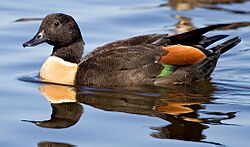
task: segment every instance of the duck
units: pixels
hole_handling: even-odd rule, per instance
[[[29,41],[23,43],[23,47],[32,47],[43,43],[47,43],[53,47],[52,53],[42,65],[39,72],[39,79],[44,82],[74,86],[114,87],[137,86],[160,86],[183,85],[210,80],[220,55],[226,52],[238,44],[242,40],[237,36],[229,39],[215,46],[207,48],[212,44],[229,36],[230,35],[223,35],[205,36],[204,34],[210,31],[230,25],[231,24],[216,24],[192,30],[184,33],[171,35],[165,34],[150,34],[131,37],[127,39],[123,39],[106,44],[95,49],[91,52],[83,57],[84,47],[85,43],[81,34],[80,28],[72,16],[61,13],[53,13],[48,15],[43,19],[36,35]]]

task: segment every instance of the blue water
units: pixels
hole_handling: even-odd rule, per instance
[[[208,5],[220,9],[208,9],[203,7],[208,4],[195,3],[203,0],[195,0],[184,4],[177,0],[163,1],[135,0],[131,1],[115,0],[98,0],[52,1],[46,0],[40,1],[30,0],[14,1],[0,0],[0,86],[0,122],[0,146],[69,146],[128,146],[198,146],[248,146],[250,135],[250,90],[249,39],[250,27],[248,26],[210,32],[208,35],[225,34],[232,36],[239,36],[243,39],[241,43],[221,57],[210,82],[183,88],[133,87],[106,89],[97,89],[89,87],[83,87],[79,89],[36,82],[37,75],[41,65],[51,53],[51,47],[45,44],[32,48],[24,49],[21,44],[30,39],[36,33],[41,21],[26,21],[14,22],[21,18],[42,18],[48,14],[56,12],[62,12],[73,16],[79,25],[86,43],[85,55],[96,47],[115,40],[143,34],[158,33],[179,33],[191,29],[219,23],[248,22],[250,17],[249,10],[250,2],[242,0],[238,3],[223,4],[218,0],[216,5]],[[72,94],[73,98],[67,97],[59,102],[52,98],[54,93],[63,94]],[[236,13],[235,10],[239,10],[246,13]],[[59,103],[64,101],[69,103]],[[44,122],[34,122],[52,120]]]

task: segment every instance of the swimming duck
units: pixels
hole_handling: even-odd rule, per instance
[[[240,42],[240,38],[236,37],[228,40],[223,43],[211,48],[206,48],[211,44],[228,36],[229,35],[217,35],[210,37],[203,36],[206,32],[230,25],[226,24],[213,25],[184,33],[175,35],[161,34],[153,34],[138,36],[112,42],[97,48],[87,55],[82,59],[83,50],[85,45],[79,28],[76,22],[71,16],[60,13],[53,13],[44,18],[36,35],[29,41],[23,44],[23,47],[31,47],[45,42],[53,46],[52,53],[41,67],[39,74],[40,80],[47,82],[67,85],[80,86],[85,85],[102,87],[148,85],[166,86],[174,84],[189,84],[198,81],[204,81],[209,79],[215,67],[220,55],[224,53],[236,45]]]

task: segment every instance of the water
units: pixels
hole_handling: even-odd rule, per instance
[[[97,146],[202,146],[248,146],[250,134],[250,89],[249,40],[250,27],[248,27],[250,16],[249,12],[250,2],[243,0],[229,4],[218,0],[210,1],[216,4],[211,5],[202,0],[197,0],[186,3],[177,0],[163,1],[135,0],[131,1],[115,0],[100,1],[95,0],[73,1],[34,1],[29,0],[15,1],[0,0],[0,14],[1,18],[0,29],[0,101],[1,127],[0,125],[0,146]],[[93,49],[110,41],[143,34],[156,33],[178,33],[211,24],[222,23],[237,23],[235,27],[208,33],[208,35],[225,34],[232,36],[240,36],[243,42],[221,57],[210,82],[186,87],[174,87],[170,89],[157,87],[133,87],[106,89],[99,89],[88,87],[75,88],[49,84],[37,83],[37,74],[41,65],[51,52],[51,47],[45,44],[34,48],[24,49],[21,44],[31,38],[37,30],[40,24],[39,20],[13,22],[21,18],[42,18],[52,12],[62,12],[73,16],[79,24],[85,40],[87,44],[85,53],[89,53]]]

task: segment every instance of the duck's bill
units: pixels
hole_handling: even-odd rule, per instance
[[[45,36],[43,31],[39,32],[32,38],[32,39],[28,41],[23,44],[23,47],[30,47],[38,45],[47,41],[49,40],[45,37]]]

